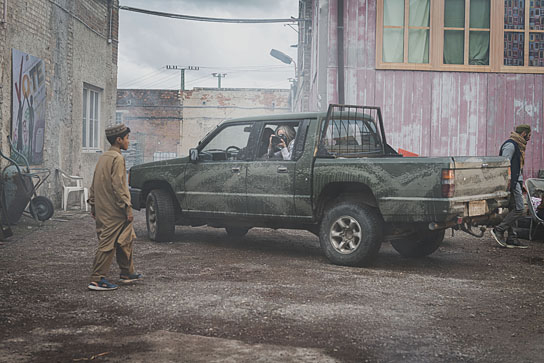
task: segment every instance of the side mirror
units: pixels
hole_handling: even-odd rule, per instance
[[[190,160],[191,162],[195,162],[198,161],[198,153],[199,155],[198,149],[194,148],[191,148],[189,151]]]

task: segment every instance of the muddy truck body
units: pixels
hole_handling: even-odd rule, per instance
[[[508,205],[508,190],[509,161],[503,157],[457,156],[433,157],[402,157],[387,144],[380,108],[375,107],[331,105],[326,113],[298,113],[241,118],[225,121],[207,135],[187,157],[138,165],[130,169],[129,179],[133,208],[146,210],[148,233],[151,240],[164,241],[172,237],[175,225],[208,226],[225,228],[229,237],[242,237],[253,227],[305,229],[319,236],[321,247],[327,258],[336,265],[363,266],[373,261],[383,241],[390,241],[395,249],[405,257],[422,257],[431,254],[440,246],[447,228],[462,230],[481,237],[485,226],[497,223],[498,213]],[[292,138],[283,150],[276,148],[270,135],[281,128],[290,130]]]

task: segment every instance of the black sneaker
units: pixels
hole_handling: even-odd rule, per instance
[[[506,247],[509,248],[517,248],[524,249],[528,248],[528,246],[521,243],[518,239],[514,238],[510,239],[509,238],[506,242]]]
[[[123,283],[128,283],[140,280],[143,278],[142,274],[136,273],[132,274],[121,274],[120,277],[120,281]]]
[[[494,227],[491,231],[491,234],[499,245],[502,247],[507,247],[507,245],[506,241],[504,237],[504,232],[501,232],[495,229]]]

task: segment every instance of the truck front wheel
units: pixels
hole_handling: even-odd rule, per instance
[[[382,222],[377,212],[373,208],[366,206],[347,202],[343,202],[327,210],[321,223],[320,230],[320,245],[326,257],[334,264],[348,266],[362,266],[370,264],[378,253],[382,242]]]
[[[167,191],[159,189],[154,189],[148,195],[146,201],[146,219],[149,238],[154,241],[167,241],[173,237],[175,228],[175,212],[172,198]]]
[[[434,231],[424,230],[416,233],[413,237],[390,241],[393,247],[401,256],[409,258],[421,258],[430,255],[438,249],[444,238],[445,230],[438,230]]]

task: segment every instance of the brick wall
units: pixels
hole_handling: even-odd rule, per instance
[[[191,91],[184,91],[183,96],[183,123],[181,136],[180,155],[186,156],[190,148],[195,147],[204,136],[221,122],[226,119],[256,115],[290,112],[290,91],[285,89],[262,89],[196,88]]]
[[[182,118],[182,112],[179,91],[175,90],[139,89],[120,89],[117,93],[117,112],[122,114],[122,121],[131,128],[131,142],[135,149],[133,157],[127,157],[127,168],[136,163],[153,161],[155,153],[177,153],[180,140],[179,138]]]
[[[162,90],[120,89],[117,93],[117,112],[122,114],[122,121],[131,128],[131,138],[137,153],[142,157],[136,157],[137,163],[153,161],[153,154],[157,152],[176,152],[179,157],[187,156],[189,148],[195,147],[206,134],[224,120],[231,118],[274,113],[284,113],[290,111],[289,90],[273,89],[239,89],[195,88],[180,95],[179,90]],[[127,165],[131,164],[127,156]]]

